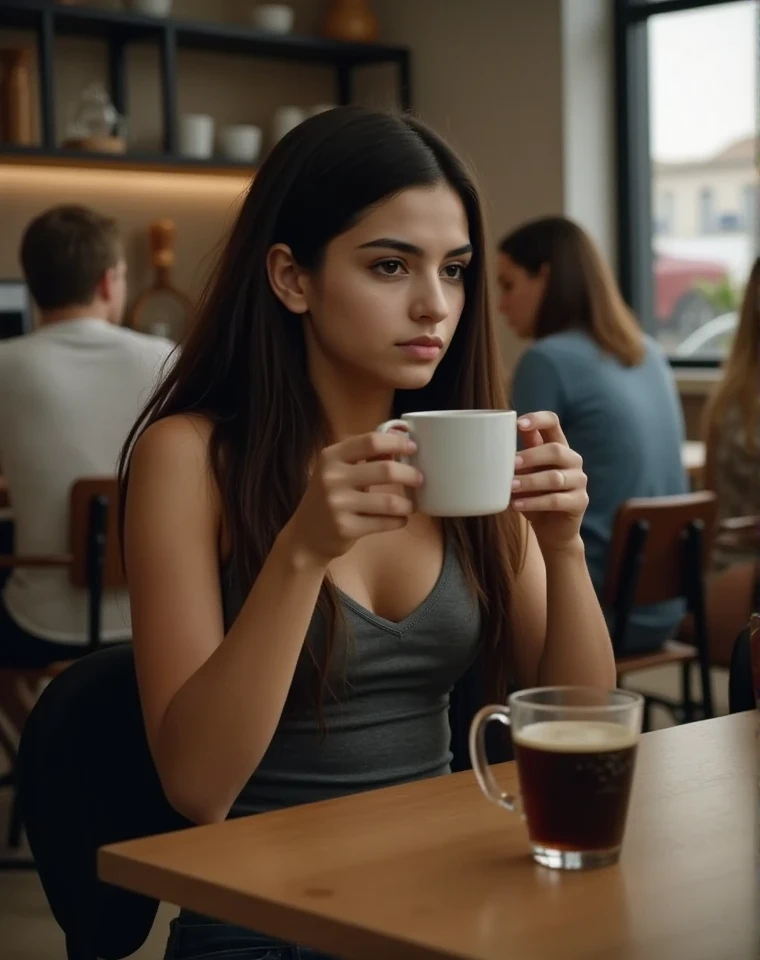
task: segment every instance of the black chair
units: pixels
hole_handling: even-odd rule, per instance
[[[72,664],[49,683],[31,713],[22,736],[17,762],[18,781],[28,839],[44,890],[55,919],[66,935],[67,960],[120,960],[138,950],[150,932],[158,906],[157,901],[101,882],[97,876],[97,850],[104,845],[193,826],[167,804],[145,737],[131,645],[125,644],[104,648]],[[450,712],[454,769],[469,769],[467,738],[471,718],[483,703],[483,667],[479,659],[453,691]],[[509,759],[508,746],[503,739],[493,739],[489,752],[494,761]]]
[[[21,739],[18,760],[18,780],[28,839],[53,916],[65,933],[68,960],[119,960],[139,949],[149,933],[158,907],[157,901],[104,883],[97,878],[96,851],[103,845],[183,828],[189,825],[166,801],[149,750],[142,719],[131,645],[123,644],[103,649],[76,662],[51,681],[32,710]]]
[[[70,552],[59,556],[22,556],[10,553],[0,555],[0,570],[10,571],[16,568],[68,568],[72,585],[88,592],[88,644],[78,655],[90,654],[101,647],[101,615],[103,590],[122,588],[126,585],[120,554],[117,517],[118,489],[116,478],[84,478],[74,484],[71,491],[69,521],[70,531]],[[41,668],[27,669],[5,668],[0,662],[0,671],[12,674],[16,682],[23,682],[34,688],[56,676],[69,666],[70,661],[60,661]],[[11,849],[19,849],[21,842],[23,813],[17,795],[13,797],[7,842]],[[14,744],[7,736],[0,736],[0,744],[8,756],[11,766],[10,772],[0,776],[0,788],[14,788],[16,780],[16,756]],[[30,868],[35,865],[27,859],[6,858],[0,860],[0,869]]]
[[[749,625],[738,635],[733,648],[729,676],[729,709],[732,714],[754,709],[757,705],[753,685]]]
[[[485,692],[485,667],[482,653],[455,686],[450,696],[449,719],[451,732],[452,772],[470,770],[472,766],[469,755],[469,729],[475,714],[486,703]],[[486,733],[486,749],[490,762],[495,763],[503,762],[513,759],[511,744],[511,739],[504,735],[504,728],[499,724],[489,724]]]
[[[667,708],[679,722],[688,722],[698,717],[711,718],[713,711],[704,591],[704,573],[711,546],[717,510],[715,493],[706,491],[679,496],[630,499],[620,506],[613,531],[604,602],[613,615],[612,636],[619,685],[628,673],[674,664],[681,665],[681,700],[646,693],[644,728],[649,729],[651,705],[655,704]],[[659,650],[637,654],[625,654],[625,637],[629,619],[636,606],[653,604],[684,597],[694,622],[695,646],[669,641]],[[701,704],[694,700],[691,683],[693,665],[699,668],[702,692]]]

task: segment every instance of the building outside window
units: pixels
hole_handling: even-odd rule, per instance
[[[749,0],[617,0],[618,107],[621,285],[645,328],[661,342],[675,363],[717,363],[731,344],[737,309],[751,264],[760,251],[758,240],[759,167],[758,136],[760,33],[760,3]]]

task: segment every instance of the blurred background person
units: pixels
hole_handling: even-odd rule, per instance
[[[738,328],[730,354],[724,364],[722,377],[707,405],[703,429],[706,446],[704,485],[718,496],[718,529],[713,556],[714,576],[708,581],[707,598],[708,625],[712,658],[715,665],[728,666],[734,641],[748,621],[752,609],[760,609],[760,433],[760,257],[754,263],[745,290]]]
[[[532,410],[556,411],[570,446],[582,455],[588,480],[589,505],[581,528],[590,574],[599,595],[603,589],[614,518],[621,504],[629,498],[682,494],[688,490],[681,459],[684,428],[682,411],[672,373],[662,350],[643,332],[621,296],[609,268],[587,234],[577,224],[562,216],[532,220],[502,239],[498,256],[498,280],[501,291],[500,310],[518,337],[534,341],[518,362],[513,383],[513,402],[518,416]],[[680,601],[634,608],[625,639],[626,654],[660,649],[684,616],[685,605]]]
[[[152,389],[173,346],[169,341],[121,328],[127,294],[126,261],[116,222],[82,206],[58,206],[42,214],[27,227],[19,254],[24,277],[39,310],[39,326],[33,333],[0,343],[0,458],[14,514],[14,551],[19,555],[48,555],[68,552],[69,498],[72,484],[82,477],[115,475],[118,452],[137,414]],[[86,648],[87,592],[73,587],[64,569],[17,569],[6,582],[0,602],[0,667],[42,667],[55,660],[70,659]],[[124,640],[131,636],[127,594],[113,591],[104,595],[102,636],[105,641]],[[27,711],[17,700],[18,690],[0,672],[0,706],[18,728]]]

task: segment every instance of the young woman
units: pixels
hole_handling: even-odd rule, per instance
[[[166,795],[178,810],[198,824],[448,772],[450,759],[447,705],[452,687],[482,650],[493,679],[492,697],[504,697],[510,684],[575,683],[614,686],[615,674],[608,633],[585,564],[579,528],[587,500],[579,456],[568,447],[555,414],[538,411],[520,421],[524,442],[513,509],[501,515],[445,522],[414,512],[412,493],[425,479],[399,458],[411,450],[407,436],[375,432],[378,424],[407,410],[505,407],[486,289],[482,215],[476,190],[458,159],[440,139],[414,120],[343,107],[310,119],[279,142],[253,182],[192,332],[172,370],[136,426],[125,462],[125,548],[131,595],[135,653],[147,733]],[[183,912],[173,930],[167,957],[204,957],[234,942],[246,958],[308,956],[303,950]]]
[[[660,348],[644,334],[624,302],[608,268],[591,240],[579,226],[564,217],[552,217],[529,222],[502,240],[498,261],[502,313],[519,336],[536,341],[519,360],[514,379],[513,398],[518,414],[537,409],[553,410],[563,424],[570,446],[581,455],[588,480],[589,506],[580,529],[592,578],[598,592],[603,588],[614,518],[620,505],[628,498],[680,494],[688,490],[680,456],[684,435],[682,411],[670,368]],[[677,602],[637,608],[631,618],[625,641],[626,653],[659,649],[683,617],[683,603]]]
[[[714,553],[715,575],[708,584],[707,606],[713,662],[728,667],[734,641],[747,622],[752,609],[760,609],[760,415],[760,257],[753,265],[746,288],[738,328],[729,357],[725,362],[722,379],[707,406],[704,430],[706,444],[705,487],[715,491],[719,501],[719,530]]]

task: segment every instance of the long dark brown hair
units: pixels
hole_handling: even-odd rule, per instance
[[[266,272],[266,253],[274,243],[287,244],[301,267],[318,270],[327,244],[357,221],[369,207],[408,188],[448,183],[462,200],[467,214],[474,257],[465,275],[465,307],[451,345],[430,383],[420,390],[396,393],[394,416],[416,409],[505,409],[506,402],[486,284],[484,223],[476,187],[459,159],[440,138],[414,119],[347,107],[325,112],[299,125],[277,144],[253,181],[201,304],[199,315],[175,363],[142,412],[123,449],[120,465],[123,516],[132,445],[150,424],[176,414],[200,414],[212,423],[208,458],[221,498],[225,529],[230,539],[229,563],[244,592],[252,585],[276,538],[294,512],[306,488],[309,466],[316,452],[330,440],[321,405],[308,376],[302,320],[289,312],[272,292]],[[499,516],[447,521],[466,574],[480,601],[491,696],[505,697],[510,679],[509,588],[524,551],[518,518],[509,511]],[[319,718],[339,621],[337,592],[327,577],[317,605],[328,626],[324,648],[310,652],[316,676],[314,696]]]
[[[723,365],[722,377],[707,405],[704,420],[704,431],[706,439],[714,426],[719,426],[732,404],[738,405],[742,425],[744,429],[744,448],[749,454],[757,450],[757,427],[760,410],[760,258],[756,258],[748,279],[739,316],[739,324],[730,352]]]
[[[641,363],[645,355],[643,336],[634,315],[623,300],[610,269],[591,239],[580,226],[567,218],[557,216],[536,219],[521,226],[502,240],[499,250],[533,276],[545,266],[549,267],[546,287],[536,320],[534,334],[536,340],[569,329],[581,330],[595,340],[602,350],[614,356],[626,367]]]

